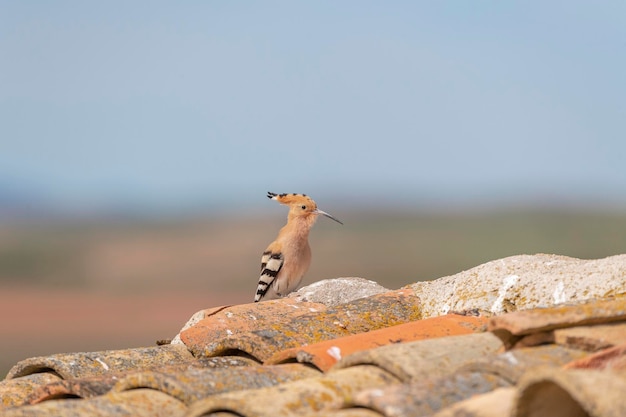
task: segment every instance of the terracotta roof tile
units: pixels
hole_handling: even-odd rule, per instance
[[[587,356],[587,352],[572,349],[552,344],[529,348],[514,349],[506,352],[477,359],[468,363],[461,368],[462,371],[475,371],[488,372],[499,376],[505,379],[512,384],[516,384],[525,372],[532,368],[540,366],[546,366],[559,367]]]
[[[598,369],[621,370],[626,370],[626,344],[621,344],[623,345],[616,346],[597,352],[593,354],[571,362],[566,365],[565,368],[576,369]]]
[[[65,380],[61,380],[46,384],[41,385],[40,387],[33,391],[31,395],[25,399],[24,404],[34,404],[54,399],[65,398],[88,398],[106,394],[117,383],[118,379],[114,376],[106,376],[104,377],[99,377]]]
[[[550,366],[556,369],[572,360],[586,356],[587,352],[574,350],[555,345],[513,350],[499,354],[493,353],[473,360],[457,369],[448,370],[444,373],[427,373],[419,378],[414,378],[411,383],[364,391],[357,395],[353,405],[374,410],[387,417],[396,417],[408,415],[431,415],[445,407],[450,406],[460,401],[504,387],[515,385],[523,374],[539,366]]]
[[[188,354],[170,356],[166,353],[186,352],[183,346],[162,346],[161,347],[115,351],[53,355],[49,357],[38,357],[19,362],[9,373],[11,379],[0,382],[0,394],[5,406],[16,406],[41,402],[58,398],[87,398],[107,393],[125,374],[156,368],[173,372],[183,372],[192,366],[209,370],[230,367],[240,367],[258,363],[245,358],[235,357],[205,358],[196,360]],[[80,372],[75,372],[77,363],[86,361],[90,363],[98,359],[108,366],[116,362],[116,367],[104,372],[100,369],[84,369]],[[164,359],[163,363],[154,361],[154,350],[160,353],[159,357]],[[151,353],[142,360],[137,356],[143,353]],[[58,366],[65,363],[72,368]]]
[[[287,298],[266,301],[259,303],[253,303],[223,306],[202,310],[193,315],[191,320],[183,328],[180,335],[186,345],[193,342],[194,337],[198,337],[210,339],[216,337],[223,337],[231,335],[265,328],[276,322],[286,318],[290,320],[298,316],[311,312],[324,311],[326,306],[320,303],[301,302]]]
[[[375,365],[385,370],[404,382],[408,382],[450,373],[464,365],[478,358],[498,351],[503,345],[499,338],[490,333],[473,334],[434,339],[390,345],[355,353],[339,361],[333,369],[342,368],[365,364]]]
[[[622,372],[583,370],[556,371],[552,369],[536,369],[535,371],[527,373],[520,383],[518,388],[519,392],[515,406],[515,412],[518,417],[533,417],[541,415],[560,417],[582,416],[615,417],[626,415],[626,374]]]
[[[141,371],[145,368],[138,367],[130,370],[109,375],[56,381],[51,383],[43,384],[24,399],[24,404],[32,404],[58,398],[88,398],[105,394],[123,381],[136,375],[150,374],[150,371]],[[250,367],[259,364],[249,359],[238,357],[221,357],[196,360],[191,362],[165,366],[157,366],[159,375],[179,375],[195,372],[214,372],[225,368],[244,367]],[[298,373],[293,371],[293,378],[297,377]],[[30,377],[30,375],[26,377],[20,377],[15,380]],[[145,387],[158,388],[146,385]]]
[[[340,359],[352,353],[390,344],[455,335],[474,333],[485,329],[487,322],[487,318],[449,314],[449,315],[411,322],[369,332],[366,332],[281,351],[275,354],[267,360],[265,364],[283,363],[293,361],[312,364],[322,371],[327,371]]]
[[[0,406],[0,410],[5,407],[12,407],[22,405],[28,403],[29,399],[37,389],[44,385],[60,381],[61,379],[56,373],[46,372],[27,375],[16,379],[6,379],[0,382],[0,397],[2,401]]]
[[[115,374],[129,370],[148,369],[158,366],[163,366],[190,362],[194,360],[193,356],[184,347],[173,345],[121,350],[114,350],[97,352],[58,354],[45,357],[37,357],[24,360],[15,365],[8,373],[7,379],[12,379],[27,375],[38,373],[53,373],[64,379],[71,379]]]
[[[223,317],[229,313],[229,309],[221,310],[217,325],[215,316],[209,317],[180,333],[181,340],[196,357],[221,355],[236,352],[242,352],[253,357],[262,362],[281,350],[357,333],[373,330],[419,319],[420,315],[419,302],[410,290],[397,290],[343,304],[340,308],[326,308],[320,305],[313,307],[308,303],[291,304],[285,299],[281,299],[280,314],[274,308],[272,313],[260,319],[258,311],[252,314],[256,319],[249,319],[254,322],[253,328],[244,324],[243,331],[236,331],[237,328],[222,324],[229,319]],[[280,304],[271,301],[258,303],[259,311],[265,313],[268,303],[274,307]],[[246,311],[256,311],[257,303],[247,307],[239,306]]]
[[[290,416],[341,408],[345,406],[356,393],[368,388],[382,387],[399,382],[396,378],[378,367],[363,365],[330,372],[322,376],[293,382],[273,387],[223,394],[219,394],[197,402],[190,407],[187,417],[208,415],[213,412],[226,411],[238,416]]]
[[[522,375],[530,369],[543,365],[550,365],[555,369],[575,358],[580,358],[588,354],[585,352],[572,350],[559,346],[551,345],[533,348],[520,349],[499,354],[491,354],[473,360],[456,370],[451,369],[441,375],[428,373],[406,384],[365,391],[356,396],[354,405],[372,409],[388,417],[396,417],[408,415],[430,415],[443,408],[465,399],[503,387],[515,384]]]
[[[412,415],[417,416],[430,415],[445,407],[478,394],[489,392],[501,387],[505,387],[510,385],[506,380],[494,374],[479,372],[455,372],[444,377],[434,378],[428,378],[408,384],[394,385],[386,388],[363,391],[356,396],[353,405],[370,408],[388,417],[400,417]]]
[[[515,388],[499,388],[491,392],[475,396],[463,401],[457,403],[434,414],[433,417],[501,417],[510,416],[517,391]],[[549,417],[546,415],[539,415],[535,417]]]
[[[172,397],[159,391],[147,389],[136,390],[117,393],[110,393],[102,396],[81,400],[69,400],[47,401],[39,404],[4,410],[3,417],[40,417],[45,416],[82,417],[87,416],[110,417],[163,417],[182,416],[186,410],[184,404]]]
[[[583,349],[591,351],[595,351],[626,343],[626,322],[605,325],[587,326],[581,326],[572,328],[558,329],[554,331],[554,335],[555,343],[562,345],[566,345],[574,348]]]
[[[153,371],[133,373],[123,378],[113,387],[113,391],[122,391],[146,388],[162,391],[188,405],[200,399],[219,393],[252,389],[277,385],[284,382],[317,376],[319,372],[300,364],[290,364],[292,365],[242,367],[235,369],[211,369],[190,367],[182,372]]]
[[[554,307],[520,311],[492,318],[489,323],[488,330],[497,331],[505,330],[516,336],[525,335],[557,329],[592,324],[602,324],[620,321],[626,321],[626,297],[614,299],[590,302],[574,305],[562,305]]]

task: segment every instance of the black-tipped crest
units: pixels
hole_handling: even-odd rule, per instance
[[[323,211],[318,209],[316,203],[310,197],[305,194],[293,193],[285,193],[279,194],[271,192],[267,192],[267,197],[280,203],[291,207],[290,213],[297,216],[300,210],[304,214],[312,214],[316,215],[321,214],[343,225],[343,223],[329,214]]]
[[[283,193],[279,194],[271,192],[267,192],[267,197],[271,199],[285,198],[285,197],[290,196],[294,196],[309,197],[305,194],[297,193]]]

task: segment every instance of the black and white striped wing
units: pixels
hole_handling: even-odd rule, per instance
[[[256,302],[260,301],[265,295],[277,276],[283,265],[284,261],[283,255],[280,253],[274,253],[270,251],[263,252],[261,263],[261,272],[254,300]]]

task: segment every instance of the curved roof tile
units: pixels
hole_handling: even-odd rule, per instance
[[[204,340],[210,340],[214,338],[225,337],[240,333],[263,329],[269,325],[285,319],[291,319],[296,316],[312,312],[322,311],[326,309],[325,304],[304,302],[286,298],[281,299],[264,301],[259,303],[250,303],[238,305],[228,305],[202,310],[194,314],[178,335],[184,344],[193,345],[197,338]]]
[[[595,369],[626,370],[626,344],[621,345],[599,351],[593,354],[571,362],[567,364],[564,368],[568,369]]]
[[[585,325],[611,323],[621,321],[626,321],[626,297],[595,301],[572,305],[560,305],[553,307],[519,311],[491,318],[488,327],[489,331],[507,331],[515,336],[522,336],[534,333]]]
[[[406,384],[396,385],[379,389],[367,390],[360,393],[356,396],[353,406],[366,407],[374,410],[388,417],[420,416],[433,414],[443,408],[478,394],[486,393],[498,388],[510,386],[509,382],[494,374],[482,372],[456,372],[442,377],[430,378]]]
[[[179,400],[188,405],[203,398],[223,392],[246,390],[272,386],[291,381],[318,376],[319,372],[300,364],[278,366],[263,366],[245,367],[234,369],[214,369],[190,368],[183,372],[170,372],[150,371],[130,374],[119,381],[113,388],[113,392],[118,392],[143,388],[148,388],[161,391]]]
[[[589,351],[595,351],[619,345],[626,343],[626,322],[621,322],[612,324],[589,326],[580,326],[571,328],[559,329],[554,330],[554,337],[555,343]]]
[[[614,417],[626,415],[626,375],[622,372],[614,372],[587,370],[570,370],[556,371],[552,369],[537,369],[530,372],[521,380],[518,388],[519,392],[514,407],[516,417],[535,417],[541,415],[548,415],[552,417],[591,416],[598,417]]]
[[[328,371],[339,359],[355,352],[391,344],[455,335],[474,333],[485,330],[487,319],[482,317],[465,316],[453,314],[415,321],[385,328],[334,339],[313,344],[300,346],[278,352],[264,362],[268,364],[284,363],[292,361],[311,364],[323,371]]]
[[[490,332],[475,334],[456,336],[390,345],[355,353],[339,361],[332,369],[337,369],[366,364],[380,367],[404,382],[410,382],[425,378],[444,375],[454,371],[471,361],[489,354],[496,352],[503,347],[501,340]]]
[[[452,405],[434,414],[433,417],[503,417],[510,416],[513,407],[514,401],[517,391],[515,388],[499,388],[491,392],[475,396]]]
[[[64,379],[72,379],[114,374],[130,370],[147,369],[158,366],[164,366],[190,362],[195,360],[188,350],[183,347],[175,345],[162,345],[153,347],[106,351],[59,354],[43,357],[30,358],[19,362],[8,372],[7,379],[12,379],[27,375],[39,373],[53,373]]]
[[[181,339],[192,353],[198,357],[207,357],[239,352],[252,356],[262,362],[281,350],[318,342],[352,334],[369,331],[420,319],[419,301],[410,290],[392,291],[353,301],[336,308],[321,309],[317,307],[310,311],[309,303],[291,304],[287,303],[281,304],[281,313],[265,316],[260,320],[254,312],[254,330],[244,326],[243,330],[237,332],[220,324],[214,326],[212,321],[203,320],[181,333]],[[221,314],[227,314],[229,310],[221,310]],[[273,303],[269,301],[257,304]]]
[[[543,346],[510,350],[506,352],[481,358],[474,360],[461,367],[461,371],[475,371],[488,372],[504,378],[512,384],[516,383],[528,369],[539,366],[547,366],[560,367],[572,361],[583,358],[589,354],[584,351],[576,350],[552,344]]]
[[[399,382],[396,378],[378,367],[364,365],[330,372],[321,376],[279,385],[272,387],[216,395],[192,404],[186,417],[192,417],[208,415],[214,412],[229,412],[240,417],[265,416],[290,416],[341,408],[347,405],[358,392],[368,388],[382,387]]]
[[[54,373],[49,372],[43,373],[36,373],[13,379],[6,379],[0,382],[0,394],[1,402],[0,409],[7,407],[14,407],[29,403],[31,398],[40,387],[60,381],[61,377]]]
[[[34,404],[50,400],[64,398],[90,398],[105,394],[116,384],[117,378],[113,376],[107,376],[105,377],[84,378],[80,379],[61,380],[46,384],[33,391],[31,395],[25,399],[25,404]]]
[[[136,390],[109,394],[84,400],[71,400],[49,401],[33,405],[10,409],[3,411],[3,417],[42,417],[46,416],[81,417],[87,416],[110,417],[163,417],[182,416],[187,410],[183,403],[168,395],[158,391],[147,389]]]

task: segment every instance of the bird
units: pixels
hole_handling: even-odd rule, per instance
[[[267,197],[289,207],[288,220],[286,225],[281,228],[276,239],[268,245],[261,258],[261,271],[255,296],[253,302],[280,298],[295,290],[299,285],[311,262],[311,251],[308,241],[309,232],[320,214],[325,216],[343,225],[343,223],[329,214],[317,208],[315,201],[305,194],[289,193],[279,194],[268,192]]]

